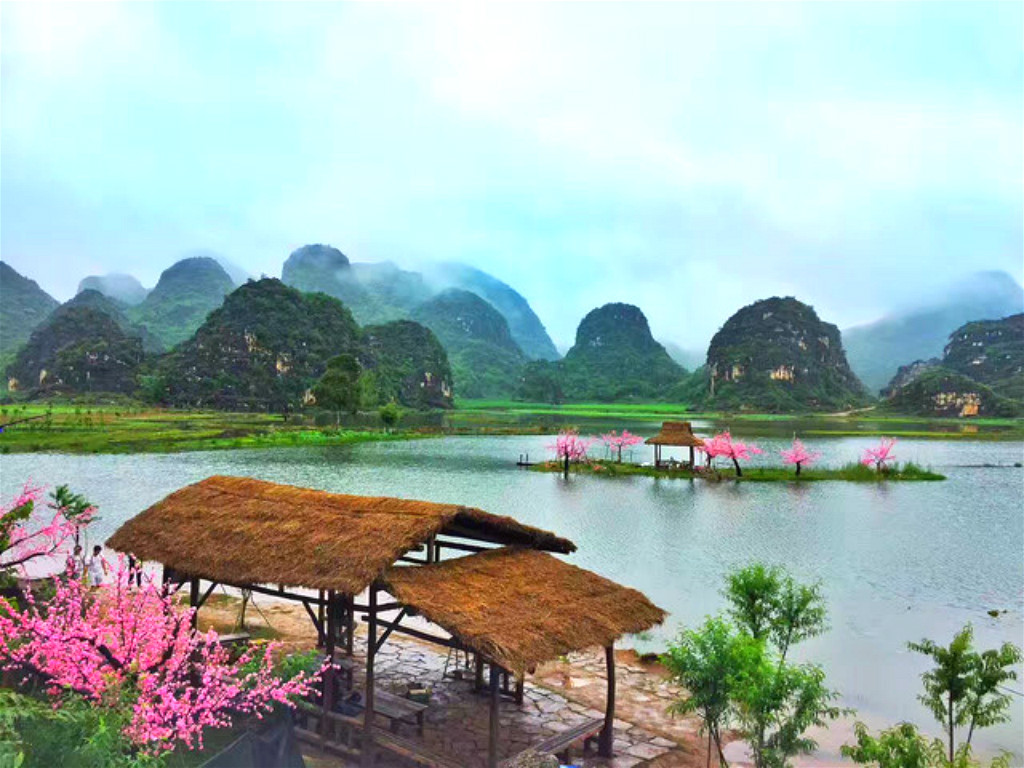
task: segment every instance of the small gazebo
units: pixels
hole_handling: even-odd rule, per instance
[[[574,543],[549,532],[471,507],[394,498],[343,495],[244,478],[215,476],[178,490],[121,526],[108,543],[112,548],[164,566],[165,579],[189,585],[189,604],[198,609],[220,583],[303,603],[328,658],[335,658],[335,648],[351,657],[357,615],[368,624],[363,717],[352,718],[333,712],[336,673],[330,666],[325,673],[320,726],[322,744],[335,723],[358,732],[362,764],[372,765],[376,746],[416,755],[419,747],[375,726],[375,655],[393,632],[476,654],[478,678],[485,663],[490,667],[490,741],[488,766],[498,765],[499,678],[513,675],[520,680],[542,662],[585,647],[604,646],[608,668],[608,694],[605,717],[593,723],[601,755],[612,756],[615,697],[614,641],[623,635],[645,630],[661,622],[666,614],[640,593],[554,557],[576,551]],[[404,617],[419,614],[451,635],[447,639],[401,623]],[[396,619],[386,620],[380,614],[401,609]],[[380,602],[378,592],[388,593],[394,601]],[[366,603],[356,602],[365,591]]]
[[[704,446],[704,441],[693,433],[690,421],[664,421],[660,433],[644,441],[649,445],[655,445],[655,467],[661,466],[661,446],[668,446],[689,447],[689,464],[693,469],[695,460],[695,448]]]

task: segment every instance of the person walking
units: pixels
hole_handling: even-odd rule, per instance
[[[77,580],[82,578],[84,570],[84,564],[83,551],[81,545],[75,545],[73,554],[69,555],[66,562],[66,572],[71,579]]]
[[[102,547],[98,545],[93,546],[93,553],[86,564],[86,573],[89,587],[97,587],[101,585],[105,578],[108,568],[107,564],[102,557]]]

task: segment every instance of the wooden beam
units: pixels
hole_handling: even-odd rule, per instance
[[[375,653],[380,651],[380,650],[390,635],[395,629],[400,627],[400,623],[407,613],[407,609],[403,607],[399,615],[395,618],[393,622],[389,622],[381,636],[377,642]]]
[[[301,601],[317,631],[318,641],[318,646],[323,645],[324,632],[323,623],[316,613],[312,609],[307,601]]]
[[[195,606],[197,610],[203,606],[216,587],[218,582],[211,582],[209,587],[204,594],[200,597],[196,606]]]
[[[489,551],[493,547],[486,547],[458,542],[436,539],[435,546],[439,553],[442,548],[452,549],[460,551],[464,551],[473,553]]]
[[[491,660],[490,667],[490,702],[489,725],[488,758],[488,768],[498,768],[498,745],[500,721],[499,716],[500,701],[499,688],[501,669]]]
[[[377,640],[377,583],[372,583],[369,588],[368,625],[368,632],[366,656],[366,673],[364,695],[364,728],[361,763],[364,768],[369,768],[374,765],[375,760],[374,737],[374,671]]]
[[[190,578],[189,599],[189,606],[194,609],[191,620],[192,627],[195,629],[198,623],[199,597],[200,580],[196,577]]]
[[[472,650],[455,640],[434,635],[409,627],[395,624],[391,622],[383,620],[378,620],[376,625],[387,628],[392,628],[394,632],[407,635],[445,647],[463,651]],[[369,618],[365,616],[362,620],[368,624]]]
[[[614,649],[613,643],[606,646],[605,651],[607,679],[606,711],[604,725],[599,736],[599,755],[603,757],[613,757],[613,725],[615,714],[616,680]]]

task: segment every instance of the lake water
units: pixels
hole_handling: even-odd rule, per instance
[[[446,438],[349,446],[154,455],[7,455],[0,457],[0,493],[8,500],[26,480],[50,486],[66,482],[99,506],[101,518],[90,534],[96,542],[108,537],[121,522],[178,488],[213,474],[243,475],[345,493],[396,496],[466,504],[552,530],[575,541],[580,549],[569,560],[642,591],[671,614],[664,627],[635,645],[648,649],[661,646],[682,624],[692,624],[721,609],[722,574],[755,559],[784,565],[803,580],[821,579],[828,598],[831,628],[827,635],[801,646],[801,655],[824,663],[830,682],[873,728],[906,719],[935,732],[930,714],[915,700],[926,659],[906,651],[906,642],[927,637],[946,643],[967,621],[973,623],[979,647],[1021,641],[1024,633],[1024,470],[1012,466],[1024,458],[1024,443],[1012,442],[900,440],[897,457],[929,466],[949,476],[947,482],[872,484],[829,482],[796,485],[625,478],[569,477],[520,470],[512,466],[520,452],[541,458],[552,438],[515,436]],[[1015,697],[1012,722],[976,734],[976,747],[987,753],[1006,748],[1022,756],[1022,698]],[[855,459],[875,439],[848,437],[805,441],[824,455],[821,463],[837,465]],[[767,454],[758,461],[777,461],[777,450],[788,441],[780,437],[758,437]],[[649,449],[640,446],[633,458],[650,461]],[[826,740],[821,757],[832,756],[837,745]],[[988,609],[1007,611],[996,618],[987,616]]]

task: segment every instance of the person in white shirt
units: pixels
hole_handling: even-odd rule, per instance
[[[86,563],[86,573],[89,587],[98,587],[103,583],[108,567],[101,554],[103,548],[99,545],[95,545],[93,549],[93,554]]]

